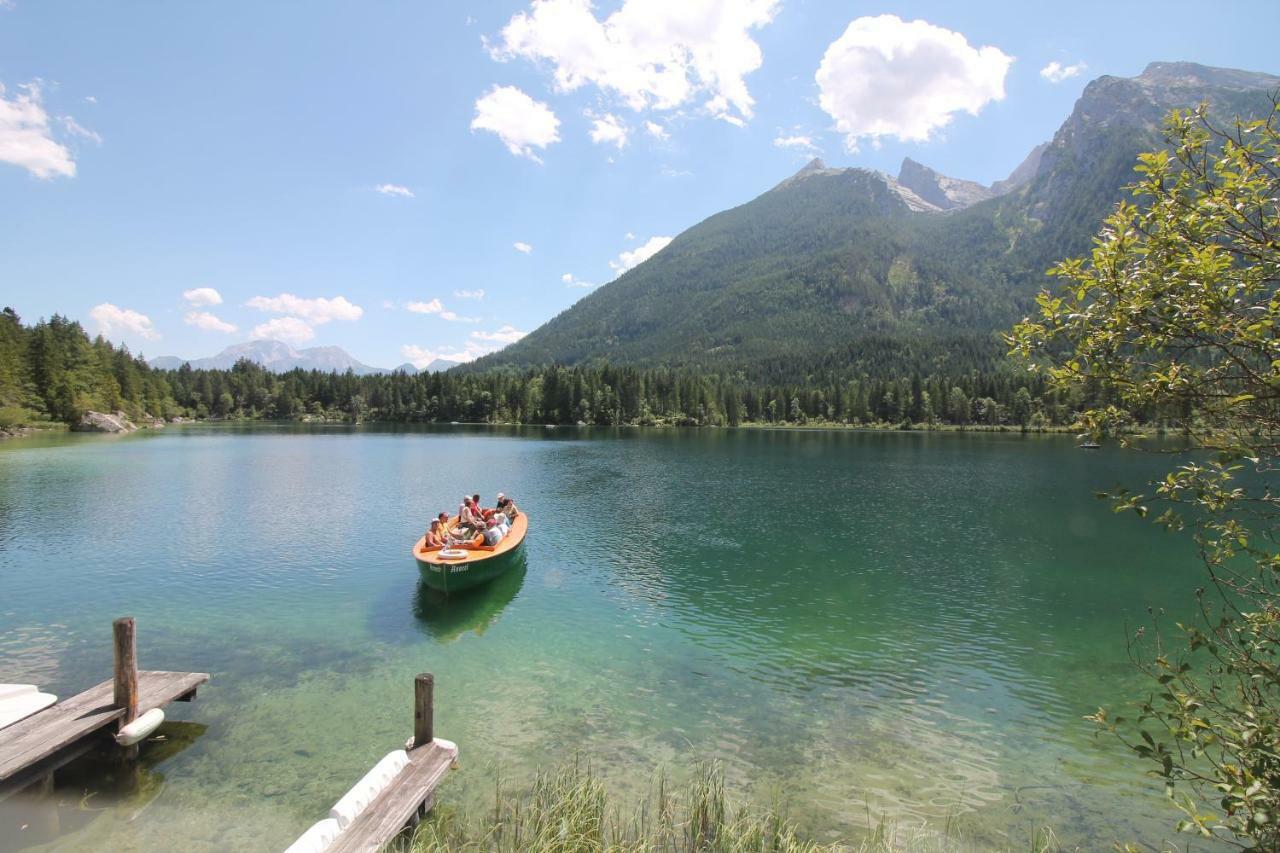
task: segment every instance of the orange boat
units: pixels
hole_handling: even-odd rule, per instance
[[[426,548],[424,536],[415,543],[412,551],[427,586],[445,592],[455,592],[481,585],[504,573],[518,563],[517,556],[523,544],[528,528],[528,517],[521,511],[512,523],[509,531],[496,546],[484,545],[482,536],[472,543],[445,548]],[[449,520],[450,529],[458,523],[458,516]]]

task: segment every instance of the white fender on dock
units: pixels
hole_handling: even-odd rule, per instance
[[[0,684],[0,730],[48,707],[56,702],[56,696],[39,691],[35,685],[23,684]]]
[[[352,787],[333,807],[330,812],[330,817],[336,820],[341,828],[345,829],[409,763],[409,758],[405,750],[395,750],[385,756]]]
[[[122,746],[132,746],[147,738],[163,723],[165,718],[164,711],[160,708],[153,708],[140,716],[124,727],[115,735],[116,742]]]
[[[286,849],[285,853],[320,853],[330,846],[340,833],[342,829],[334,818],[327,818],[314,824],[292,844]]]

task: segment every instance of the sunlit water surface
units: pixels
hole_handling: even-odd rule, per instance
[[[436,733],[460,743],[462,760],[439,799],[474,810],[491,798],[495,768],[513,783],[580,754],[621,794],[642,792],[662,765],[679,778],[700,758],[720,758],[735,796],[780,803],[818,839],[858,838],[871,820],[948,823],[975,847],[1025,847],[1035,827],[1049,824],[1064,842],[1097,849],[1117,840],[1166,838],[1175,817],[1142,766],[1081,719],[1100,705],[1127,702],[1144,688],[1125,656],[1125,635],[1157,606],[1185,613],[1200,575],[1186,542],[1110,512],[1093,491],[1146,479],[1163,461],[1110,449],[1087,454],[1066,437],[795,432],[441,428],[417,430],[180,427],[121,438],[77,435],[0,444],[0,681],[33,682],[66,697],[111,675],[110,620],[135,615],[143,668],[210,671],[196,702],[171,706],[162,741],[148,744],[134,771],[91,757],[61,771],[56,789],[0,802],[0,849],[280,850],[326,810],[369,766],[411,734],[414,673],[436,674]],[[532,519],[525,568],[471,597],[440,602],[422,587],[408,548],[431,513],[455,507],[464,492],[510,492]]]

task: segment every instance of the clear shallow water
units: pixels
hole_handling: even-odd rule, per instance
[[[818,838],[855,837],[871,818],[952,821],[976,847],[1025,845],[1035,825],[1050,824],[1065,842],[1090,847],[1167,837],[1174,817],[1141,767],[1080,719],[1099,705],[1123,701],[1141,687],[1125,656],[1124,635],[1154,606],[1186,611],[1200,573],[1184,542],[1111,512],[1091,494],[1121,481],[1136,486],[1164,461],[1108,449],[1085,454],[1068,438],[946,434],[450,428],[398,431],[269,427],[187,427],[125,437],[68,436],[0,444],[0,681],[33,681],[65,697],[111,675],[110,620],[135,615],[143,668],[209,670],[213,680],[191,705],[172,705],[165,744],[149,746],[136,773],[85,760],[67,769],[53,795],[0,802],[0,849],[283,849],[379,758],[412,733],[412,675],[436,673],[436,732],[461,744],[463,762],[440,799],[474,807],[490,798],[494,767],[512,781],[580,752],[621,791],[642,789],[660,764],[683,769],[699,758],[721,758],[736,794],[780,802]],[[422,587],[408,549],[427,517],[472,491],[512,493],[533,519],[525,569],[468,598],[442,602]]]

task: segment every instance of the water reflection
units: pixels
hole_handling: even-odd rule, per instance
[[[527,570],[527,556],[523,548],[517,552],[512,568],[492,581],[474,589],[447,595],[431,588],[419,577],[413,603],[414,615],[419,626],[430,636],[442,644],[451,643],[469,631],[481,636],[493,624],[521,590]]]
[[[81,830],[105,814],[128,824],[139,817],[165,792],[166,778],[160,767],[195,743],[207,730],[207,725],[193,722],[165,722],[156,734],[142,743],[137,761],[124,761],[118,748],[108,740],[26,788],[0,801],[0,853],[22,850],[46,844],[59,836]]]

